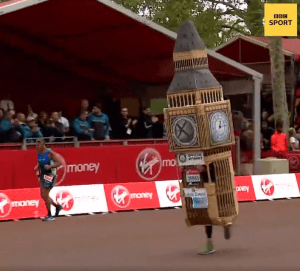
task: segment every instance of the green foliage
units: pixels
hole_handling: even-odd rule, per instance
[[[115,0],[115,2],[147,18],[177,33],[183,22],[187,20],[192,20],[194,23],[200,35],[208,48],[211,48],[219,45],[238,33],[247,34],[252,34],[245,26],[244,18],[246,13],[240,9],[241,5],[245,3],[244,0],[230,0],[228,1],[222,0],[142,0]],[[225,4],[226,8],[223,7],[219,4]]]

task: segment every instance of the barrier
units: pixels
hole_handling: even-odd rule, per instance
[[[154,181],[146,182],[91,185],[69,186],[60,186],[52,189],[50,195],[55,201],[63,205],[62,215],[101,213],[130,210],[166,208],[181,206],[181,201],[179,185],[179,181],[175,180],[168,180],[166,181]],[[238,202],[249,201],[269,200],[287,198],[300,198],[300,174],[275,174],[273,175],[249,176],[240,176],[235,178],[235,182],[237,193]],[[0,191],[0,220],[16,220],[26,218],[34,218],[43,217],[47,214],[44,202],[40,197],[38,188],[25,189],[5,190]],[[52,209],[53,214],[55,209]]]

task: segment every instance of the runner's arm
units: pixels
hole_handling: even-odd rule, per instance
[[[54,164],[50,165],[50,168],[56,168],[60,167],[62,163],[60,162],[56,154],[54,153],[56,152],[51,151],[50,154],[50,156],[54,162]]]

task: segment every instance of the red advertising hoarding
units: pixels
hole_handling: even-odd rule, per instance
[[[64,164],[58,171],[59,176],[57,180],[57,185],[80,185],[97,184],[118,183],[156,181],[178,179],[178,172],[174,153],[170,153],[167,144],[158,144],[156,145],[145,145],[123,146],[96,147],[66,148],[54,149],[60,156]],[[8,189],[31,188],[38,187],[39,183],[34,170],[37,164],[37,152],[34,150],[23,151],[18,149],[17,151],[0,151],[0,162],[1,166],[0,183],[0,189]]]
[[[104,185],[105,192],[108,209],[110,211],[135,210],[142,209],[159,208],[160,205],[155,184],[155,182],[145,182],[141,183],[135,183],[113,184],[108,184]]]
[[[237,194],[237,199],[239,202],[242,201],[255,201],[256,199],[256,198],[253,185],[251,176],[239,176],[235,177],[235,183]]]
[[[20,189],[0,191],[0,220],[9,220],[13,219],[13,220],[25,218],[44,217],[47,213],[46,208],[44,203],[40,196],[40,191],[37,187],[32,189]]]

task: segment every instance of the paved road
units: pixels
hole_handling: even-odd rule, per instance
[[[87,216],[61,217],[54,222],[45,223],[39,220],[30,220],[14,222],[0,222],[0,229],[1,244],[0,249],[0,270],[12,271],[17,270],[75,270],[133,270],[204,270],[208,271],[217,270],[284,270],[293,269],[297,270],[300,264],[300,199],[267,202],[245,203],[240,203],[240,215],[233,228],[233,236],[229,241],[224,239],[222,228],[215,228],[213,234],[214,244],[217,251],[214,255],[202,256],[196,254],[205,240],[204,228],[200,226],[187,228],[184,222],[184,214],[182,209],[156,210]]]

